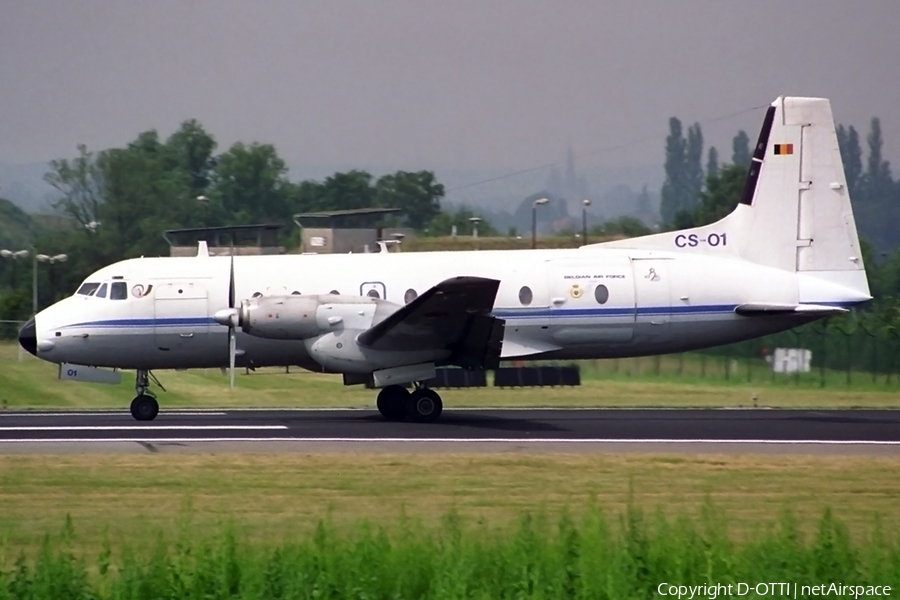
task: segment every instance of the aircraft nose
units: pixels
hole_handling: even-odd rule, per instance
[[[19,331],[18,340],[21,346],[30,353],[36,356],[37,350],[37,344],[35,320],[33,317],[25,323]]]

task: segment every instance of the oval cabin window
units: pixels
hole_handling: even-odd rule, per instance
[[[608,301],[609,297],[609,293],[608,288],[604,285],[601,284],[596,286],[594,292],[595,300],[600,304],[604,304]]]
[[[527,286],[523,286],[520,290],[518,296],[520,303],[524,306],[530,305],[533,300],[533,294],[531,289]]]
[[[410,288],[405,292],[404,296],[404,300],[405,304],[408,304],[417,298],[417,293],[414,289]]]
[[[367,296],[372,298],[376,298],[376,299],[380,298],[380,295],[378,291],[374,289],[372,289],[367,292]]]

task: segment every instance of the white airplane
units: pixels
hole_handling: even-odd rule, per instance
[[[780,97],[768,108],[740,203],[730,215],[711,225],[564,250],[547,250],[210,257],[203,242],[196,257],[130,258],[91,274],[73,295],[40,312],[20,330],[19,341],[28,352],[53,363],[136,370],[136,395],[130,407],[135,420],[153,420],[160,409],[149,387],[150,370],[231,367],[232,386],[235,366],[299,366],[314,371],[343,374],[345,385],[368,383],[380,389],[376,406],[388,420],[436,421],[443,407],[439,395],[424,385],[440,365],[491,369],[502,360],[591,359],[672,353],[730,343],[776,332],[840,312],[871,299],[829,104],[827,99]]]

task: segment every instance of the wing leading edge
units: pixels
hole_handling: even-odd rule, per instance
[[[451,351],[447,363],[473,369],[490,369],[498,366],[502,343],[504,321],[491,314],[500,281],[477,277],[456,277],[440,283],[358,336],[357,341],[361,346],[378,350],[391,350],[404,351],[445,349]]]

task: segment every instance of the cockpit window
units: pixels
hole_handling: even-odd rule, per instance
[[[107,283],[103,283],[97,291],[95,295],[95,297],[102,298],[106,298],[107,294]]]
[[[127,284],[122,281],[118,281],[111,284],[110,293],[110,299],[115,300],[122,300],[127,299]]]
[[[76,294],[90,296],[100,285],[100,283],[85,282],[81,286],[77,291]]]

